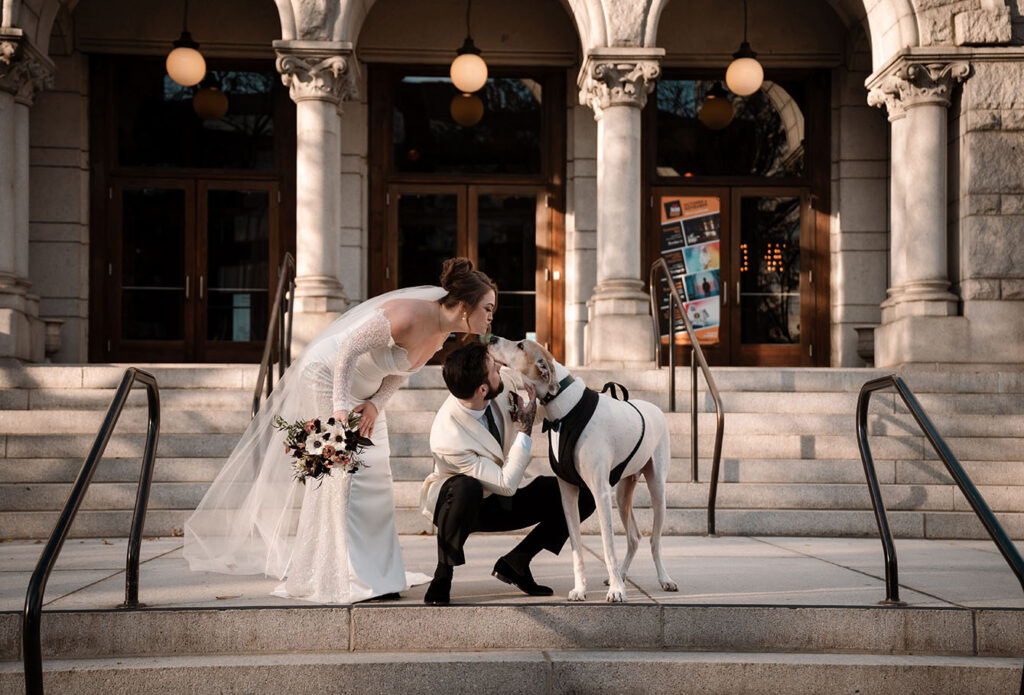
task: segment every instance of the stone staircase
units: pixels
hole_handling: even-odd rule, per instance
[[[44,682],[48,693],[296,692],[595,693],[818,693],[823,692],[1016,693],[1021,683],[1019,611],[1002,609],[672,605],[518,604],[446,607],[364,605],[325,607],[64,611],[48,613],[43,623]],[[24,685],[18,650],[18,613],[0,613],[0,692],[19,692]]]
[[[854,413],[858,390],[865,381],[885,373],[877,370],[715,368],[715,375],[727,413],[717,517],[718,533],[803,536],[857,536],[877,533],[854,434]],[[124,370],[120,365],[0,367],[0,538],[39,538],[48,535]],[[146,530],[147,535],[177,534],[245,427],[257,368],[253,365],[153,365],[161,389],[162,425]],[[904,376],[1013,539],[1024,538],[1024,372],[912,372]],[[870,419],[871,445],[894,533],[901,537],[986,538],[986,534],[897,397],[891,391],[873,395]],[[429,532],[429,523],[415,510],[420,484],[431,467],[426,437],[434,414],[446,395],[438,367],[422,370],[388,407],[399,533]],[[144,390],[139,387],[124,412],[72,530],[72,535],[98,537],[127,535],[146,427]],[[700,482],[689,483],[690,413],[669,414],[674,459],[668,493],[667,534],[704,534],[714,423],[712,411],[700,414]],[[593,387],[613,379],[626,384],[634,398],[645,398],[667,408],[668,370],[606,371],[580,368],[574,372]],[[689,410],[689,371],[678,370],[678,409]],[[642,483],[637,490],[639,524],[649,527],[648,495]],[[535,437],[535,465],[546,467],[546,438]],[[714,408],[707,393],[700,390],[701,409]],[[584,530],[597,532],[592,519]]]

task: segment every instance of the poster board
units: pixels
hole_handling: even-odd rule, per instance
[[[668,264],[672,277],[698,339],[702,345],[718,344],[721,320],[721,205],[718,196],[662,196],[660,200],[661,230],[660,254]],[[661,335],[668,335],[669,297],[666,282],[663,277],[660,312]],[[675,318],[676,344],[687,345],[691,342],[681,318]]]

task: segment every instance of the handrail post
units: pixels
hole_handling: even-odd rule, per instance
[[[867,382],[862,388],[858,398],[856,419],[857,437],[863,465],[878,529],[883,548],[885,567],[886,599],[881,603],[885,605],[906,605],[899,597],[898,560],[881,493],[873,460],[867,440],[867,414],[871,392],[887,385],[889,377]]]
[[[675,304],[674,297],[670,296],[669,301],[669,335],[670,337],[668,350],[669,356],[669,380],[670,384],[669,397],[669,408],[670,412],[676,412],[676,374],[675,355],[676,341],[675,337],[674,312],[672,311]]]
[[[279,377],[283,377],[285,371],[291,362],[291,348],[292,326],[294,313],[295,261],[291,253],[286,253],[280,267],[277,288],[274,296],[263,354],[258,372],[252,403],[251,416],[255,417],[259,410],[261,401],[261,391],[265,388],[268,399],[272,393],[274,381],[273,366],[275,353],[277,357]],[[288,304],[286,325],[284,302],[286,296]]]
[[[651,265],[650,288],[652,311],[652,318],[658,327],[656,310],[655,294],[658,288],[655,278],[659,271],[664,277],[669,290],[670,370],[670,410],[675,411],[675,372],[674,368],[675,336],[674,311],[677,307],[692,347],[692,354],[696,359],[703,373],[716,408],[716,430],[708,504],[708,535],[715,535],[715,511],[725,417],[722,400],[689,318],[686,313],[684,303],[672,279],[671,271],[664,258],[659,258]],[[657,337],[656,344],[660,345],[660,328],[657,328]],[[691,388],[695,388],[696,379],[691,376]],[[696,434],[696,429],[692,427],[692,434]],[[697,408],[691,408],[695,414]]]
[[[698,398],[697,385],[698,365],[696,357],[696,352],[691,347],[690,356],[690,360],[691,372],[690,376],[691,382],[691,482],[697,482],[699,477],[698,464]]]
[[[159,432],[159,393],[156,379],[150,374],[133,367],[125,371],[114,397],[105,414],[103,423],[82,466],[30,578],[26,593],[25,607],[22,617],[22,646],[26,691],[30,695],[43,695],[43,673],[41,649],[41,615],[46,584],[74,519],[127,400],[131,389],[136,380],[146,383],[148,399],[148,424],[146,445],[126,561],[126,606],[133,607],[138,605],[138,571],[141,540]]]
[[[144,382],[147,390],[148,414],[147,435],[138,488],[127,552],[125,599],[124,608],[136,608],[141,605],[138,600],[139,588],[139,572],[142,538],[150,493],[160,426],[160,412],[159,393],[155,379],[140,373],[135,376]]]

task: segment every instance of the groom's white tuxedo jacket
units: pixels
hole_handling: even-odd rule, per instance
[[[434,463],[433,471],[425,480],[421,489],[420,504],[422,513],[432,520],[440,489],[448,478],[461,474],[478,479],[484,488],[484,497],[494,494],[510,496],[533,480],[535,476],[526,471],[532,457],[529,450],[530,439],[517,428],[511,420],[506,392],[510,385],[505,383],[506,389],[493,402],[503,421],[503,443],[501,447],[485,426],[462,407],[454,396],[450,395],[438,412],[432,424],[429,441]]]

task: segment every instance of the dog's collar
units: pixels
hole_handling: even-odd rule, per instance
[[[557,386],[557,390],[553,393],[549,393],[540,399],[540,402],[545,405],[549,403],[570,385],[574,382],[574,378],[570,373],[560,381]]]

